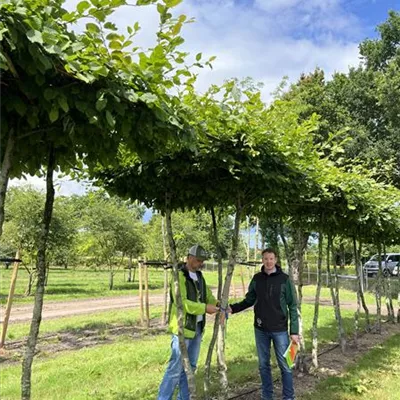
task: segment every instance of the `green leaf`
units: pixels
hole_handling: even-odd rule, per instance
[[[44,97],[47,101],[50,101],[54,99],[57,95],[57,91],[56,91],[52,88],[46,88],[43,93]]]
[[[144,5],[148,5],[154,3],[154,0],[137,0],[137,5],[139,6]]]
[[[66,113],[69,111],[69,107],[68,102],[66,97],[62,95],[57,98],[59,106],[60,106],[62,110]]]
[[[173,34],[175,36],[179,34],[182,27],[182,24],[180,23],[178,23],[174,25],[172,29],[172,36]]]
[[[94,33],[100,33],[100,29],[98,25],[93,23],[87,23],[86,26],[86,28],[89,32]]]
[[[36,30],[30,30],[25,34],[32,43],[36,43],[43,44],[43,40],[42,33]]]
[[[133,44],[133,42],[129,40],[127,42],[126,40],[123,44],[123,48],[125,48]]]
[[[49,118],[51,123],[55,122],[58,119],[59,115],[59,110],[57,106],[53,106],[50,112],[49,113]]]
[[[196,56],[196,61],[200,61],[200,60],[202,57],[202,53],[198,53]]]
[[[109,126],[113,128],[115,125],[115,120],[110,111],[108,110],[106,110],[106,118],[109,125]]]
[[[62,16],[62,20],[66,22],[71,22],[75,20],[77,16],[75,12],[70,12],[72,13],[64,13]]]
[[[106,22],[104,25],[105,28],[108,29],[112,30],[113,31],[117,31],[118,29],[116,25],[114,23],[110,22]]]
[[[78,12],[82,14],[83,13],[92,6],[90,4],[89,2],[84,0],[78,3],[77,8]]]
[[[107,104],[107,100],[103,95],[97,100],[96,105],[96,110],[100,112],[105,109],[105,108]]]
[[[121,39],[121,35],[118,34],[113,32],[114,33],[109,33],[106,37],[106,39],[110,41],[115,40],[119,40]]]
[[[123,47],[122,46],[121,42],[114,40],[109,43],[109,47],[114,50],[119,50]]]
[[[168,8],[172,8],[178,5],[183,1],[181,0],[164,0],[164,2]]]
[[[12,99],[13,103],[13,107],[22,118],[26,113],[27,109],[27,108],[26,104],[18,97],[19,98],[14,98]]]
[[[164,14],[165,10],[166,12],[166,7],[159,3],[157,5],[157,10],[160,15]]]
[[[152,93],[145,93],[140,96],[140,98],[141,100],[146,103],[149,104],[156,102],[158,98],[157,97],[157,96]]]

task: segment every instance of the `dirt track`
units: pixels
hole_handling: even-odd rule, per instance
[[[110,310],[140,307],[139,296],[119,296],[117,297],[110,297],[91,299],[83,299],[70,301],[56,302],[44,302],[42,315],[42,319],[52,319],[78,315],[89,314]],[[33,305],[17,305],[12,307],[10,319],[10,323],[23,322],[29,321],[32,317]],[[149,299],[150,306],[163,304],[163,295],[151,295]],[[4,306],[1,309],[1,314],[4,315]]]
[[[74,301],[52,302],[44,303],[42,315],[42,319],[53,319],[71,316],[82,315],[111,310],[124,309],[131,309],[140,306],[139,296],[130,296],[107,297],[103,298],[72,300]],[[14,305],[11,312],[10,323],[27,322],[32,318],[33,305]],[[163,304],[163,295],[159,294],[149,296],[150,306],[159,306]],[[341,308],[348,309],[356,310],[356,303],[347,301],[341,301]],[[314,304],[314,298],[306,296],[303,300],[304,303],[310,304]],[[330,305],[331,301],[323,297],[320,302],[321,305]],[[2,324],[4,313],[4,307],[1,307],[1,322]],[[382,313],[386,315],[386,308],[383,303]],[[371,313],[375,312],[374,307],[369,306]]]

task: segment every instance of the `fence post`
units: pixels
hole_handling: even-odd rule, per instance
[[[146,265],[144,265],[145,291],[145,299],[146,319],[146,327],[148,328],[150,325],[150,321],[149,302],[149,287],[148,283],[149,279],[148,272],[148,266]]]
[[[17,250],[15,258],[16,261],[14,263],[13,270],[10,287],[7,303],[4,318],[0,343],[0,348],[1,350],[4,346],[8,324],[9,318],[11,313],[11,309],[14,295],[17,278],[18,273],[20,252]]]
[[[139,289],[140,309],[140,318],[141,324],[143,327],[144,323],[144,311],[143,292],[143,272],[142,263],[141,260],[138,264],[139,272]]]

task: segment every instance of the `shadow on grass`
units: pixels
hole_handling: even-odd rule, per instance
[[[63,283],[49,283],[49,286],[48,284],[47,288],[58,287],[81,287],[85,284],[81,283],[72,283],[67,282]]]
[[[59,331],[62,333],[67,333],[80,334],[85,332],[86,331],[94,331],[103,332],[108,328],[112,326],[112,325],[106,322],[92,322],[82,326],[78,326],[78,327],[72,325],[68,326]]]
[[[128,283],[118,284],[114,284],[113,291],[126,290],[139,290],[139,286],[138,282],[126,282]],[[162,283],[158,284],[156,284],[152,283],[154,284],[149,284],[149,290],[160,289],[163,287]]]
[[[101,291],[95,290],[88,290],[77,287],[71,287],[66,287],[56,288],[50,287],[46,288],[45,293],[47,295],[58,295],[69,294],[73,295],[78,294],[93,295],[97,295]]]

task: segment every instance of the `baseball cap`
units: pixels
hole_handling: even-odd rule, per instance
[[[208,258],[206,250],[201,246],[197,244],[195,245],[193,245],[189,250],[188,255],[191,255],[199,259],[204,261],[205,260]]]

